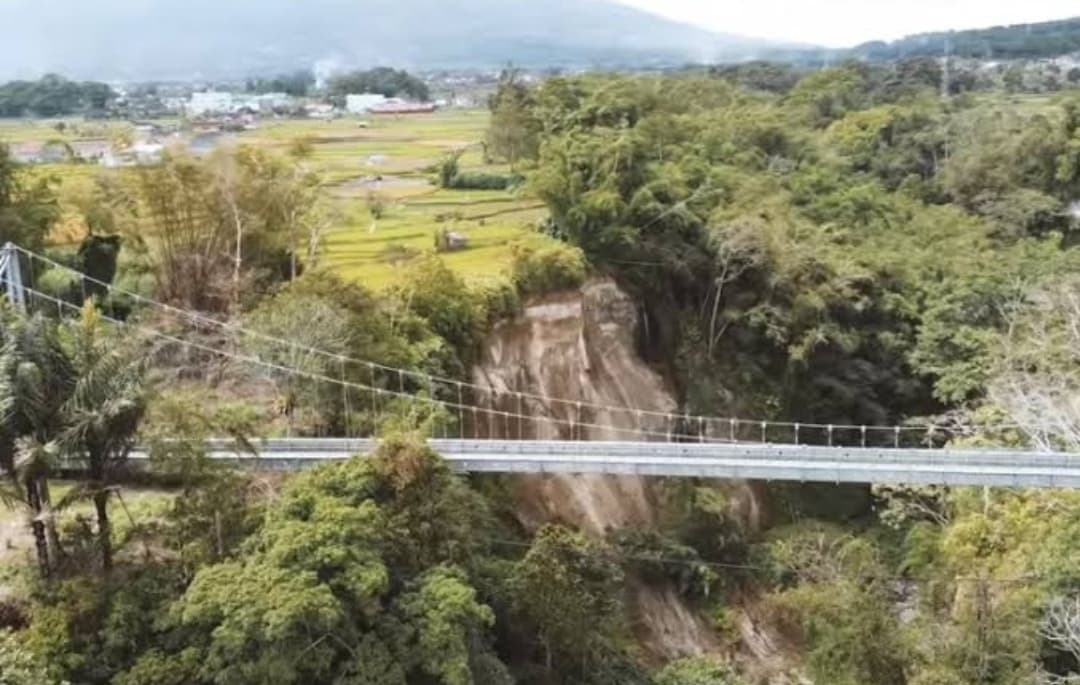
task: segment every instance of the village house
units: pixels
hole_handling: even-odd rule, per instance
[[[409,102],[401,99],[394,98],[388,99],[385,103],[373,106],[369,110],[371,114],[386,115],[392,115],[418,113],[433,113],[436,109],[436,105],[432,103]]]
[[[162,144],[141,142],[122,150],[112,147],[98,160],[100,165],[107,168],[113,168],[137,166],[148,166],[159,164],[163,159],[166,147]]]
[[[348,113],[353,114],[367,114],[372,108],[383,104],[387,102],[387,98],[380,94],[364,93],[362,94],[352,94],[346,95],[346,103],[345,108]]]
[[[9,149],[12,158],[15,162],[23,164],[36,164],[42,162],[42,152],[43,144],[35,141],[26,141],[12,144]]]
[[[186,113],[190,116],[203,116],[211,114],[233,113],[234,109],[234,97],[232,93],[224,92],[209,91],[193,93],[185,108]]]
[[[24,164],[54,164],[78,161],[97,163],[109,150],[111,146],[107,140],[95,140],[77,141],[69,143],[61,140],[51,141],[26,141],[10,146],[11,155],[16,162]]]

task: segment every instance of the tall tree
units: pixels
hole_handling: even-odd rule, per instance
[[[109,199],[122,212],[134,207],[134,220],[115,222],[126,231],[127,244],[148,253],[158,266],[160,297],[200,310],[236,310],[241,297],[260,292],[300,269],[289,254],[299,249],[299,233],[318,234],[326,223],[318,177],[307,172],[297,172],[292,161],[250,146],[220,151],[205,161],[181,155],[169,155],[161,165],[141,169],[133,188],[114,188],[114,194],[130,194],[130,201]]]
[[[553,669],[556,658],[568,658],[583,666],[589,655],[606,636],[617,619],[618,589],[622,580],[622,572],[605,551],[579,534],[558,526],[549,526],[538,532],[529,551],[516,567],[511,580],[515,593],[514,598],[519,614],[535,626],[549,672]]]
[[[62,553],[56,527],[49,483],[58,453],[57,443],[64,429],[63,407],[75,386],[74,369],[65,353],[56,324],[40,316],[25,318],[8,310],[0,313],[4,325],[0,332],[0,340],[3,344],[0,364],[0,466],[9,484],[5,491],[9,501],[16,502],[27,512],[35,542],[39,569],[46,577],[58,566]]]
[[[93,502],[97,519],[98,539],[103,569],[107,571],[112,567],[111,527],[108,506],[116,481],[135,443],[136,435],[146,409],[148,388],[144,352],[138,347],[120,340],[102,329],[100,315],[89,300],[83,310],[81,320],[72,326],[69,348],[76,380],[70,397],[63,407],[66,425],[59,442],[66,456],[85,466],[86,478],[69,497],[86,495]]]
[[[487,153],[494,158],[508,161],[512,170],[521,159],[535,158],[539,150],[540,123],[533,111],[535,102],[531,89],[521,80],[520,73],[512,68],[502,71],[497,92],[488,100],[492,116],[485,139]]]
[[[49,181],[45,179],[30,181],[21,173],[20,166],[12,156],[8,147],[0,142],[0,245],[10,241],[28,249],[36,249],[41,246],[48,231],[59,215],[59,204]]]

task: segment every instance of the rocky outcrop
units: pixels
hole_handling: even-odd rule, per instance
[[[491,335],[479,365],[474,369],[474,382],[493,389],[487,401],[499,411],[541,418],[525,421],[490,420],[477,428],[491,437],[522,437],[595,440],[662,440],[674,428],[664,415],[677,412],[677,404],[665,379],[641,360],[635,346],[638,313],[635,303],[610,280],[596,280],[577,291],[550,296],[530,303],[517,319],[501,324]],[[532,529],[549,522],[560,522],[602,537],[610,529],[654,526],[657,522],[656,496],[646,479],[630,477],[552,475],[515,478],[513,484],[518,516],[523,524]],[[629,588],[634,627],[643,645],[659,659],[712,652],[717,644],[711,628],[670,588],[632,582]],[[568,400],[558,401],[516,396],[515,391]]]

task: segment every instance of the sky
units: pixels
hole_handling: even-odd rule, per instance
[[[836,47],[848,47],[871,40],[889,40],[920,32],[954,29],[979,28],[996,25],[1034,22],[1080,16],[1080,1],[1075,0],[653,0],[618,0],[625,4],[717,31],[755,37]]]

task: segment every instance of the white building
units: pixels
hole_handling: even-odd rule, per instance
[[[335,117],[335,109],[333,105],[321,103],[311,103],[305,106],[305,110],[308,116],[312,118],[331,119]]]
[[[153,143],[138,143],[122,151],[111,147],[98,160],[99,165],[108,168],[113,168],[137,166],[151,166],[161,163],[164,157],[165,149],[164,145]]]
[[[387,101],[386,97],[380,94],[363,93],[365,94],[350,94],[346,96],[346,110],[351,114],[366,114],[374,107],[383,104]]]
[[[211,91],[193,93],[186,107],[187,114],[191,116],[199,116],[210,114],[230,113],[234,111],[234,97],[232,93]]]
[[[276,110],[289,108],[293,103],[293,98],[289,95],[285,93],[267,93],[255,97],[259,107],[258,111],[265,113],[270,113]]]

